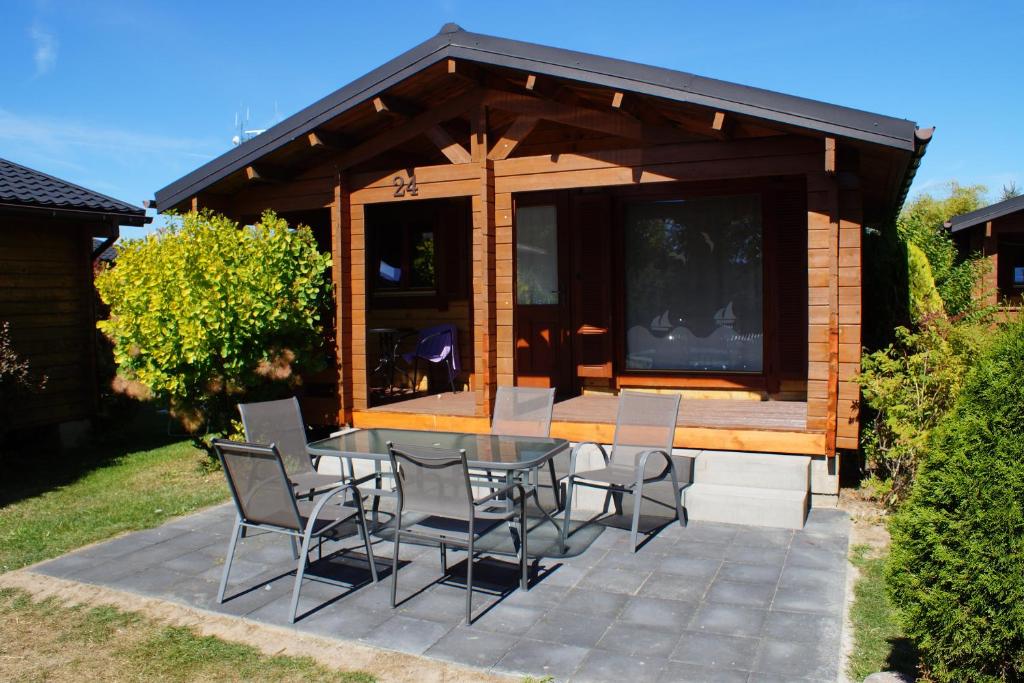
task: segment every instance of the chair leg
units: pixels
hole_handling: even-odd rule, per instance
[[[525,496],[521,496],[520,507],[520,539],[521,583],[520,587],[524,591],[529,591],[528,563],[527,536],[528,538],[527,527],[526,504]]]
[[[394,543],[392,566],[391,607],[396,608],[397,590],[397,582],[399,558],[400,538],[400,533],[397,528],[399,524],[396,524]]]
[[[218,594],[218,603],[224,603],[224,596],[234,555],[239,537],[241,532],[244,528],[240,518],[236,515],[236,522],[229,545],[228,553],[225,562]]]
[[[550,477],[552,486],[552,494],[556,504],[556,510],[561,509],[564,504],[564,501],[561,497],[561,492],[553,459],[548,460]],[[539,474],[538,476],[538,484],[539,482]]]
[[[310,534],[307,530],[303,537],[301,552],[301,556],[298,561],[290,609],[290,616],[291,624],[295,622],[302,582],[308,558],[310,541]]]
[[[299,557],[299,550],[298,545],[294,536],[289,535],[289,539],[293,555],[293,559],[297,560]]]
[[[621,516],[624,514],[622,502],[623,498],[623,493],[620,489],[619,491],[614,490],[610,493],[615,506],[616,515]]]
[[[473,571],[474,557],[475,553],[474,548],[474,540],[471,533],[469,539],[467,565],[466,594],[466,617],[467,625],[472,625],[472,620]]]
[[[671,483],[673,487],[673,496],[676,507],[677,515],[680,526],[685,527],[686,523],[685,517],[681,502],[681,497],[682,493],[679,484],[677,472],[673,461],[670,460],[670,467]]]
[[[562,527],[561,540],[561,547],[564,553],[566,546],[568,531],[571,521],[571,504],[575,486],[574,477],[570,475],[567,481],[567,486],[564,509],[564,519]]]
[[[633,492],[634,497],[633,510],[631,529],[631,551],[635,553],[637,548],[638,529],[641,509],[642,498],[643,480],[637,482],[636,487]]]
[[[363,539],[373,584],[378,583],[378,577],[375,560],[373,554],[371,542],[367,528],[361,500],[356,496],[357,509],[360,531]]]
[[[442,542],[438,545],[440,545],[440,556],[443,575],[448,573],[447,559],[446,544]]]

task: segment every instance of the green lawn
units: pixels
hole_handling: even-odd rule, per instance
[[[903,635],[896,618],[896,614],[886,595],[883,572],[886,555],[867,545],[856,545],[851,550],[851,561],[860,571],[860,576],[854,590],[854,601],[850,613],[853,630],[854,644],[849,663],[849,674],[852,680],[858,681],[875,672],[893,670],[916,676],[917,657],[912,645]]]
[[[24,450],[1,461],[4,476],[0,478],[0,572],[10,571],[128,531],[156,526],[168,519],[226,500],[229,494],[222,473],[209,469],[206,455],[184,439],[167,437],[167,417],[143,410],[124,426],[97,430],[104,435],[81,447],[64,453]]]
[[[190,628],[163,625],[137,613],[121,611],[112,607],[68,607],[54,600],[35,601],[24,591],[3,588],[0,592],[0,681],[84,680],[135,681],[334,681],[349,683],[371,683],[375,678],[366,673],[333,671],[306,657],[268,656],[252,647],[198,634]]]

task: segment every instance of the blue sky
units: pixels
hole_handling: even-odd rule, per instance
[[[1024,25],[1024,4],[1017,2],[728,2],[493,2],[446,0],[360,3],[334,2],[197,2],[6,0],[0,31],[0,155],[139,205],[156,190],[230,148],[237,115],[250,111],[250,127],[265,128],[436,33],[443,23],[453,20],[469,30],[638,61],[910,119],[938,129],[911,192],[938,190],[948,180],[986,184],[994,197],[1006,182],[1024,187],[1024,155],[1021,32]]]

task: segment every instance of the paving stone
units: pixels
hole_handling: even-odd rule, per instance
[[[452,629],[451,625],[399,615],[395,615],[360,639],[375,646],[416,655],[422,654],[442,638],[446,633]]]
[[[588,648],[533,640],[523,638],[509,650],[496,665],[496,669],[510,673],[540,677],[550,676],[557,680],[568,679],[576,670],[589,652]]]
[[[845,598],[844,586],[840,585],[841,577],[836,577],[836,585],[823,587],[799,585],[781,587],[777,590],[772,603],[772,609],[794,612],[807,612],[823,614],[834,614],[841,613]]]
[[[786,550],[781,548],[766,546],[732,545],[726,549],[723,558],[728,561],[750,564],[773,564],[781,567],[784,563],[787,555]]]
[[[778,586],[785,588],[791,587],[826,588],[841,585],[837,583],[836,573],[818,569],[788,565],[784,567]]]
[[[612,618],[590,615],[585,618],[578,614],[554,609],[549,612],[525,633],[526,637],[533,639],[591,648],[600,640],[612,623]]]
[[[848,537],[851,523],[849,514],[843,510],[835,509],[812,508],[809,513],[803,529],[800,533],[807,535],[824,535],[838,537]]]
[[[611,567],[595,567],[577,582],[576,587],[598,589],[613,592],[635,595],[651,572],[639,570],[630,570]]]
[[[724,669],[749,671],[753,669],[758,652],[759,639],[693,631],[684,631],[676,648],[670,656],[672,660],[681,661],[714,669]]]
[[[798,546],[794,544],[790,549],[786,559],[786,566],[797,566],[824,570],[834,573],[844,570],[848,561],[845,552],[839,553],[831,550],[806,546]]]
[[[728,670],[697,665],[683,662],[669,661],[665,666],[657,680],[661,683],[746,683],[749,675],[747,671],[737,670]]]
[[[742,606],[711,603],[701,605],[689,626],[690,630],[738,636],[755,636],[759,635],[767,614],[766,610]]]
[[[673,555],[665,558],[657,565],[657,572],[667,573],[699,578],[710,578],[715,576],[722,564],[720,560]]]
[[[502,657],[514,647],[519,639],[515,636],[481,631],[460,626],[451,630],[425,652],[427,656],[465,664],[482,668],[490,668],[497,664]]]
[[[719,560],[724,559],[728,553],[730,546],[728,543],[719,543],[684,540],[677,543],[675,549],[674,556],[681,557],[692,557]]]
[[[810,646],[807,644],[766,638],[762,640],[755,668],[756,672],[814,679],[836,679],[840,654],[837,647]]]
[[[156,568],[148,568],[124,576],[118,579],[116,584],[118,588],[149,595],[158,595],[185,578],[189,578],[166,569]]]
[[[720,579],[737,582],[777,584],[782,570],[780,566],[773,564],[749,564],[734,562],[725,562],[722,566],[719,576]]]
[[[842,618],[841,614],[829,615],[822,615],[799,612],[784,612],[773,609],[768,612],[763,631],[763,636],[779,640],[787,640],[795,642],[814,643],[830,639],[837,640],[841,633]]]
[[[793,538],[794,531],[787,529],[783,529],[752,527],[743,527],[738,530],[733,540],[733,545],[753,547],[766,547],[780,549],[787,549]]]
[[[678,629],[670,628],[645,626],[632,623],[617,621],[611,625],[597,644],[598,649],[629,655],[666,658],[673,652],[679,641]]]
[[[579,588],[574,588],[566,593],[562,601],[555,609],[581,615],[612,618],[617,617],[629,599],[627,595],[619,593],[611,593],[603,591]]]
[[[643,597],[634,597],[627,602],[619,616],[619,620],[625,623],[635,624],[670,630],[677,634],[687,623],[691,619],[697,608],[695,604],[685,602]]]
[[[572,678],[573,681],[600,683],[619,683],[623,681],[653,681],[657,678],[667,663],[667,659],[656,657],[640,657],[593,649],[586,657]]]
[[[732,543],[741,527],[734,525],[710,522],[691,522],[679,533],[680,546],[692,542],[699,542],[717,544],[727,544]]]
[[[694,602],[698,602],[702,600],[710,587],[711,577],[693,577],[657,572],[653,572],[648,578],[638,592],[640,596]]]
[[[511,605],[498,605],[498,606],[482,614],[474,620],[473,627],[485,631],[515,634],[524,634],[546,614],[548,608],[533,606]]]
[[[465,617],[465,609],[466,591],[464,587],[441,585],[436,585],[419,594],[408,598],[398,608],[401,614],[421,619],[453,624],[461,622]],[[491,604],[496,598],[483,594],[478,594],[474,591],[473,607],[475,611],[483,610],[486,605]]]
[[[766,608],[770,606],[776,589],[775,584],[765,583],[751,583],[727,581],[718,578],[710,588],[705,598],[708,602],[723,603],[753,607]]]

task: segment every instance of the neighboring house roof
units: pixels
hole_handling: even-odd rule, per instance
[[[97,238],[93,237],[93,251],[94,255],[93,259],[97,261],[102,261],[113,262],[116,258],[116,250],[113,243],[108,243],[109,240],[101,238]],[[106,244],[107,245],[99,254],[95,254],[95,250]]]
[[[141,225],[149,222],[144,209],[7,160],[0,158],[0,209],[45,211],[51,213],[97,214],[105,220],[113,219],[122,224]]]
[[[954,217],[944,224],[953,233],[986,223],[1018,211],[1024,210],[1024,194],[976,210],[971,212]]]
[[[698,105],[845,138],[879,145],[921,155],[925,147],[916,135],[915,122],[658,67],[469,32],[454,24],[445,24],[440,33],[167,186],[155,193],[156,208],[169,208],[346,111],[378,95],[404,79],[444,59],[456,58],[491,66],[509,68]],[[903,187],[903,195],[916,167],[909,169]]]

